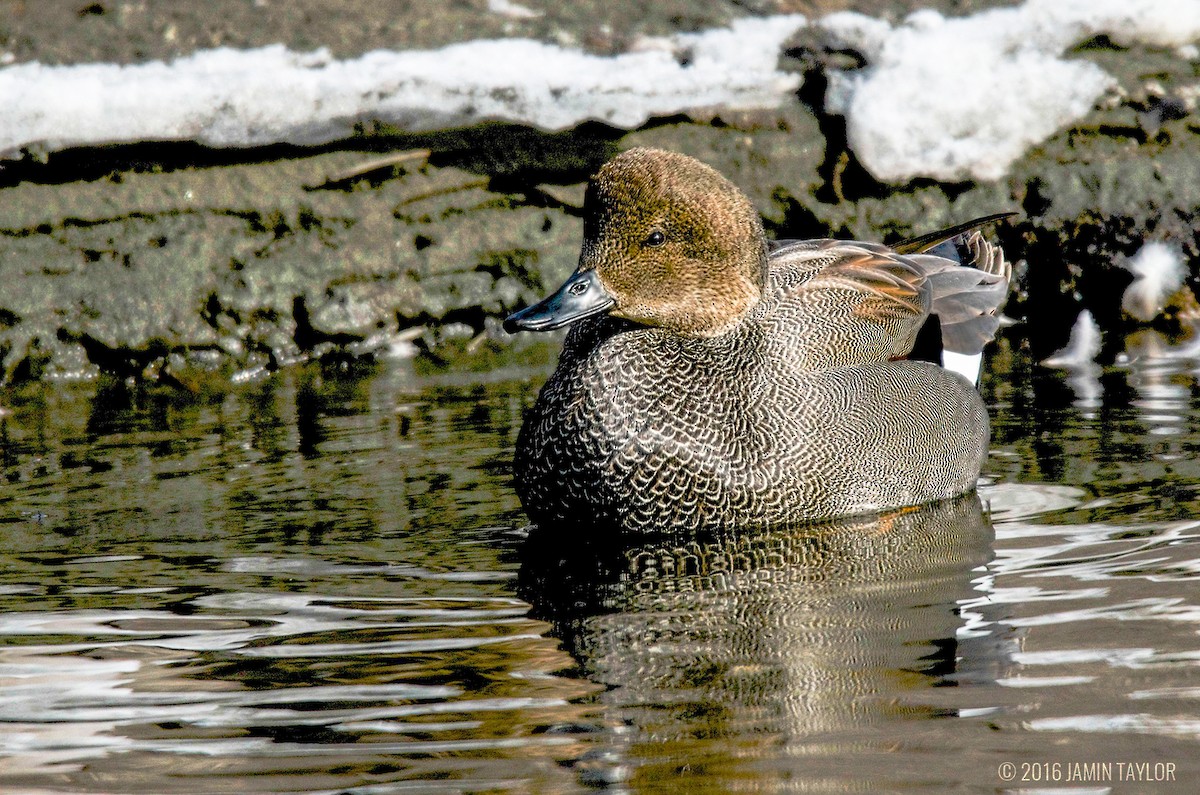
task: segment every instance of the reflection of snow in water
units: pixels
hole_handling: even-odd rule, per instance
[[[342,684],[305,681],[290,687],[256,690],[199,676],[199,657],[216,653],[256,656],[270,647],[329,655],[331,650],[343,659],[381,652],[363,640],[382,632],[441,628],[455,637],[412,641],[421,653],[479,648],[490,644],[541,638],[517,628],[540,626],[523,618],[528,607],[517,599],[349,599],[327,594],[222,593],[199,597],[193,604],[222,614],[181,616],[166,610],[85,610],[5,613],[2,630],[5,636],[34,638],[33,643],[0,649],[0,715],[10,759],[0,759],[0,775],[74,772],[114,752],[242,757],[330,755],[359,752],[352,744],[323,743],[319,748],[240,735],[247,726],[320,726],[352,736],[369,719],[372,731],[404,732],[415,723],[433,739],[419,743],[421,751],[438,752],[437,734],[455,727],[440,716],[554,707],[564,702],[558,698],[476,698],[457,686],[398,681]],[[205,727],[209,736],[171,737],[137,732],[154,723]],[[412,744],[379,742],[363,753],[396,753],[414,750]],[[342,641],[316,646],[303,641],[323,632]],[[317,579],[339,565],[301,567]],[[69,637],[72,642],[37,643],[37,637]],[[480,747],[503,747],[505,740],[478,740]]]
[[[1180,687],[1169,684],[1126,695],[1120,684],[1138,676],[1130,670],[1164,671],[1168,666],[1195,665],[1196,653],[1172,646],[1176,636],[1187,647],[1200,616],[1200,608],[1188,594],[1198,570],[1195,554],[1200,524],[1194,520],[1132,522],[1106,519],[1136,511],[1132,504],[1120,511],[1121,497],[1087,501],[1082,489],[1054,485],[1013,483],[981,488],[981,496],[992,502],[997,554],[979,581],[980,597],[960,604],[970,630],[979,637],[1008,630],[1020,643],[1009,647],[1010,668],[994,681],[1004,689],[1035,690],[1056,706],[1019,723],[1023,728],[1038,731],[1097,731],[1159,735],[1187,734],[1196,722],[1178,720],[1169,700],[1178,698]],[[1134,711],[1125,704],[1128,698],[1163,702]],[[1104,635],[1104,645],[1079,646],[1079,638]],[[1066,688],[1070,692],[1053,698],[1046,694],[1048,688]],[[1142,492],[1127,498],[1142,499]],[[1105,630],[1122,624],[1121,630]]]
[[[1184,432],[1183,420],[1189,409],[1190,390],[1185,375],[1200,373],[1200,320],[1184,317],[1182,321],[1185,328],[1182,341],[1174,343],[1158,330],[1146,328],[1140,329],[1126,338],[1124,351],[1116,357],[1115,366],[1129,371],[1129,382],[1139,395],[1131,404],[1141,410],[1140,420],[1146,423],[1151,434],[1170,435]],[[1084,309],[1073,326],[1067,346],[1040,362],[1045,367],[1066,370],[1066,384],[1076,394],[1075,407],[1093,409],[1102,404],[1103,388],[1100,379],[1104,369],[1094,361],[1101,349],[1101,332],[1090,312]],[[1130,289],[1138,286],[1136,280]],[[1153,291],[1158,287],[1146,287]]]
[[[1189,407],[1190,387],[1179,380],[1180,371],[1172,361],[1139,361],[1131,369],[1129,381],[1139,396],[1130,404],[1138,410],[1140,420],[1146,425],[1149,433],[1153,435],[1170,436],[1185,433]]]
[[[979,495],[987,507],[991,520],[1010,522],[1020,519],[1025,519],[1044,513],[1072,508],[1082,504],[1087,499],[1087,493],[1076,487],[1039,484],[998,483],[979,487]]]
[[[1128,338],[1125,351],[1117,360],[1118,365],[1129,370],[1128,382],[1138,395],[1130,404],[1138,410],[1138,419],[1144,424],[1151,435],[1168,437],[1183,436],[1188,433],[1188,419],[1190,411],[1191,389],[1195,373],[1200,372],[1200,336],[1193,321],[1189,326],[1190,334],[1181,344],[1173,344],[1159,331],[1143,328]],[[1158,452],[1154,457],[1168,460],[1185,455],[1184,451],[1174,445]]]

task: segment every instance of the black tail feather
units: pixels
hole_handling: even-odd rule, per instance
[[[901,254],[916,254],[926,252],[940,244],[972,230],[990,223],[1017,215],[1017,212],[1003,212],[980,217],[951,227],[901,241],[889,247]]]

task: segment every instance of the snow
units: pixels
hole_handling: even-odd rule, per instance
[[[542,16],[542,12],[535,10],[507,0],[488,0],[487,7],[489,12],[513,19],[532,19]]]
[[[1163,309],[1167,301],[1182,285],[1189,271],[1180,246],[1158,241],[1147,242],[1125,265],[1135,278],[1122,296],[1122,308],[1136,319],[1146,322],[1153,320]]]
[[[1070,333],[1068,342],[1066,346],[1041,362],[1043,366],[1054,368],[1074,369],[1094,365],[1094,361],[1101,349],[1102,341],[1100,329],[1090,311],[1084,309],[1079,315]]]
[[[971,16],[948,19],[931,10],[917,11],[896,28],[852,12],[829,15],[818,23],[829,35],[860,51],[869,63],[865,69],[832,74],[827,105],[847,116],[850,146],[867,169],[879,179],[897,183],[924,176],[948,181],[1000,179],[1023,153],[1087,114],[1116,81],[1100,67],[1079,58],[1063,59],[1066,49],[1103,33],[1120,45],[1140,44],[1179,51],[1200,38],[1200,3],[1195,0],[1029,0],[1024,5],[984,11]]]
[[[191,140],[214,146],[249,146],[273,143],[320,144],[346,137],[381,121],[409,132],[466,126],[486,121],[506,121],[559,131],[591,119],[633,129],[653,117],[681,113],[774,108],[793,101],[801,76],[778,69],[779,50],[793,33],[808,23],[796,14],[739,19],[726,28],[643,40],[630,52],[608,57],[525,39],[477,40],[428,51],[375,51],[351,60],[335,60],[325,49],[301,54],[279,45],[253,50],[212,49],[170,62],[47,66],[35,63],[0,65],[0,160],[68,147],[144,141]],[[1101,67],[1067,51],[1077,44],[1103,33],[1119,44],[1156,47],[1181,60],[1195,59],[1200,38],[1200,0],[1028,0],[1023,4],[949,19],[932,10],[917,11],[898,25],[853,12],[831,13],[816,24],[833,47],[857,49],[867,62],[865,68],[830,72],[827,107],[846,116],[850,146],[864,166],[879,179],[899,184],[920,176],[948,181],[1001,179],[1023,154],[1087,115],[1117,81]],[[488,0],[489,12],[518,18],[532,12],[514,0]]]
[[[478,40],[427,51],[374,51],[352,60],[335,60],[325,49],[301,54],[278,45],[253,50],[213,49],[173,61],[131,65],[97,64],[58,67],[32,63],[0,68],[0,159],[20,156],[22,149],[53,150],[73,146],[142,141],[193,140],[214,146],[246,146],[272,143],[321,144],[353,134],[357,125],[383,121],[411,131],[472,125],[489,119],[529,124],[548,130],[562,130],[592,118],[630,129],[654,116],[706,109],[750,109],[778,107],[799,87],[800,77],[776,69],[781,44],[806,21],[800,14],[740,19],[727,28],[670,37],[640,50],[606,58],[525,39]]]

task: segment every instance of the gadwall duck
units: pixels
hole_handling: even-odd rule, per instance
[[[593,521],[637,532],[816,521],[942,500],[974,489],[987,448],[989,418],[972,381],[933,362],[912,360],[913,346],[936,328],[946,352],[976,358],[995,333],[1012,272],[998,249],[964,226],[895,247],[837,239],[768,243],[758,214],[745,194],[713,169],[684,154],[635,148],[606,163],[588,185],[585,201],[584,239],[578,268],[552,296],[507,318],[506,329],[543,331],[571,324],[559,361],[519,434],[514,471],[519,497],[534,523]],[[920,252],[949,240],[949,257]]]

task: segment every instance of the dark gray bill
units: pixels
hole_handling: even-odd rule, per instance
[[[546,331],[560,328],[577,320],[604,312],[613,306],[615,302],[598,280],[595,270],[577,271],[554,293],[538,303],[514,313],[505,320],[504,327],[507,332],[514,333],[519,330]]]

